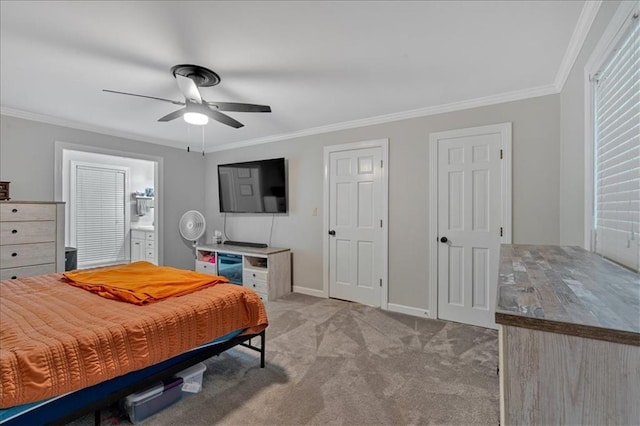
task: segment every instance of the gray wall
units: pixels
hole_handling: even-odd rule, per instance
[[[178,231],[178,223],[181,216],[187,210],[193,209],[204,211],[204,161],[202,155],[168,147],[37,122],[2,115],[0,119],[0,180],[11,181],[11,196],[13,200],[40,201],[54,201],[54,145],[56,141],[154,156],[163,158],[164,175],[162,180],[164,188],[164,219],[163,240],[164,264],[187,269],[193,268],[193,251],[190,244],[182,239]]]
[[[560,100],[558,94],[514,102],[293,139],[261,145],[206,154],[206,187],[205,194],[209,242],[212,230],[223,230],[223,217],[219,212],[217,196],[217,164],[266,158],[285,157],[289,164],[289,216],[275,216],[271,245],[291,248],[294,255],[294,285],[314,290],[322,290],[322,264],[323,146],[384,138],[389,140],[389,303],[424,309],[428,309],[428,249],[427,245],[428,221],[428,141],[429,133],[506,122],[513,122],[513,238],[515,243],[559,244],[559,170]],[[226,231],[229,239],[269,243],[271,216],[227,215]],[[313,208],[318,208],[318,216],[312,216]]]
[[[188,209],[205,210],[208,222],[207,242],[214,229],[223,230],[223,216],[218,213],[216,165],[220,163],[284,156],[289,162],[290,215],[271,217],[239,215],[227,215],[226,232],[229,239],[268,242],[274,246],[290,247],[294,254],[294,285],[314,290],[322,290],[322,234],[323,146],[389,137],[389,302],[421,309],[428,308],[428,249],[426,240],[428,221],[428,136],[433,132],[505,122],[513,122],[513,238],[515,243],[583,245],[584,239],[584,93],[583,68],[619,4],[613,1],[603,3],[577,60],[560,94],[431,116],[293,139],[267,144],[207,154],[204,161],[199,155],[161,146],[4,116],[1,117],[0,150],[0,179],[12,181],[13,199],[32,200],[53,200],[54,140],[163,157],[165,198],[164,247],[166,264],[186,268],[192,268],[191,246],[180,238],[176,227],[181,214]],[[316,207],[319,215],[311,215]]]
[[[603,2],[579,55],[567,79],[560,95],[561,115],[560,181],[560,243],[566,245],[584,245],[585,209],[584,205],[585,201],[584,193],[585,189],[585,167],[590,166],[585,163],[585,151],[585,115],[584,68],[591,55],[620,3],[617,1]]]

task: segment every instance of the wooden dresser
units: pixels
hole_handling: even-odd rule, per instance
[[[64,234],[64,202],[36,202],[6,201],[0,203],[0,279],[5,280],[64,271],[65,259]]]
[[[548,425],[573,424],[638,424],[640,417],[640,275],[610,262],[592,253],[576,247],[520,245],[502,245],[500,271],[495,318],[499,326],[501,425],[530,424]]]

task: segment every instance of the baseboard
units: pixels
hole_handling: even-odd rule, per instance
[[[421,309],[398,304],[387,303],[387,309],[388,311],[401,313],[422,318],[430,318],[429,310]],[[293,285],[293,292],[322,298],[326,298],[326,296],[322,290],[312,289]]]
[[[387,308],[388,311],[396,312],[418,317],[425,318],[430,318],[429,310],[425,309],[421,309],[398,304],[388,303]]]
[[[293,292],[322,298],[326,298],[326,296],[322,290],[312,289],[293,285]]]

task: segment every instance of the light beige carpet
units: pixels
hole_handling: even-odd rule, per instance
[[[450,322],[416,318],[343,301],[293,294],[267,305],[270,323],[267,333],[267,368],[259,368],[258,354],[249,350],[235,349],[207,361],[202,392],[188,397],[139,424],[146,425],[204,425],[215,424],[238,425],[278,425],[329,424],[360,425],[451,424],[460,425],[483,424],[497,425],[499,421],[499,387],[497,374],[497,331]],[[128,419],[114,408],[103,413],[104,424],[128,424]],[[88,425],[93,423],[93,416],[86,416],[72,424]]]

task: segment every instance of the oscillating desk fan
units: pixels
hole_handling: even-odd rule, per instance
[[[191,210],[184,213],[179,222],[179,230],[183,238],[193,242],[194,247],[196,246],[197,242],[203,235],[205,231],[206,225],[204,216],[199,211]]]

